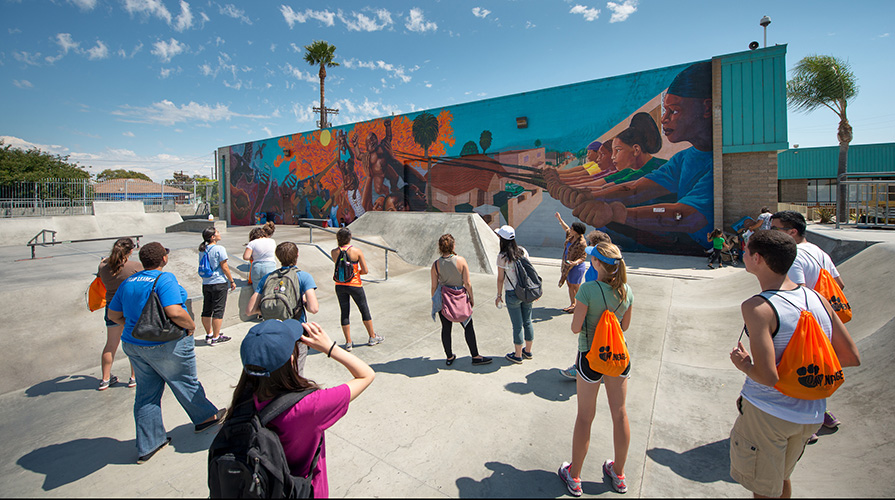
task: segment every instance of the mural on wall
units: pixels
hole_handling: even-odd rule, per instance
[[[711,63],[707,61],[447,107],[439,110],[390,117],[333,128],[225,147],[229,159],[231,225],[251,225],[264,219],[291,225],[301,218],[327,219],[331,225],[349,224],[368,211],[416,211],[477,212],[494,229],[505,223],[515,226],[520,244],[536,247],[562,246],[564,235],[552,216],[557,211],[606,232],[625,250],[701,255],[713,223],[713,184],[711,90]],[[520,113],[528,127],[518,126]]]

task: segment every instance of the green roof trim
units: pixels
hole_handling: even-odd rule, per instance
[[[778,179],[782,180],[791,179],[835,179],[838,167],[839,145],[822,147],[789,149],[778,154]],[[895,171],[895,143],[879,143],[877,144],[851,145],[848,150],[847,171],[851,173],[861,173],[890,172]],[[834,127],[830,133],[836,132]]]

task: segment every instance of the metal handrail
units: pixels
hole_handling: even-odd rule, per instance
[[[116,240],[122,238],[136,238],[136,247],[140,247],[140,239],[144,235],[137,235],[109,237],[69,240],[64,240],[56,241],[56,235],[57,231],[47,229],[43,229],[25,245],[31,247],[31,259],[35,259],[35,250],[36,246],[51,246],[60,244],[111,240]],[[46,237],[48,233],[51,235],[51,241],[47,241]],[[42,241],[37,241],[39,237]]]
[[[353,240],[385,250],[385,280],[388,280],[388,253],[390,252],[398,253],[398,250],[363,239],[351,236]],[[321,230],[333,234],[337,234],[338,231],[330,228],[326,228],[304,222],[299,222],[300,226],[309,228],[309,243],[313,245],[313,230]]]

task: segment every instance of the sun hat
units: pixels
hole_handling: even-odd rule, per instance
[[[515,240],[515,231],[513,227],[509,225],[504,225],[494,231],[502,238],[508,240]]]
[[[294,350],[295,344],[300,339],[304,332],[302,324],[293,318],[283,321],[274,319],[264,321],[249,330],[240,347],[240,356],[246,373],[257,376],[269,377],[271,373],[281,367],[288,362]]]

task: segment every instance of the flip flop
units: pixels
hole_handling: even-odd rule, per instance
[[[570,307],[563,308],[562,311],[568,313],[573,313],[574,311],[574,306],[568,306]]]
[[[451,357],[446,359],[445,362],[447,366],[451,366],[453,362],[457,359],[456,355],[452,355]]]

